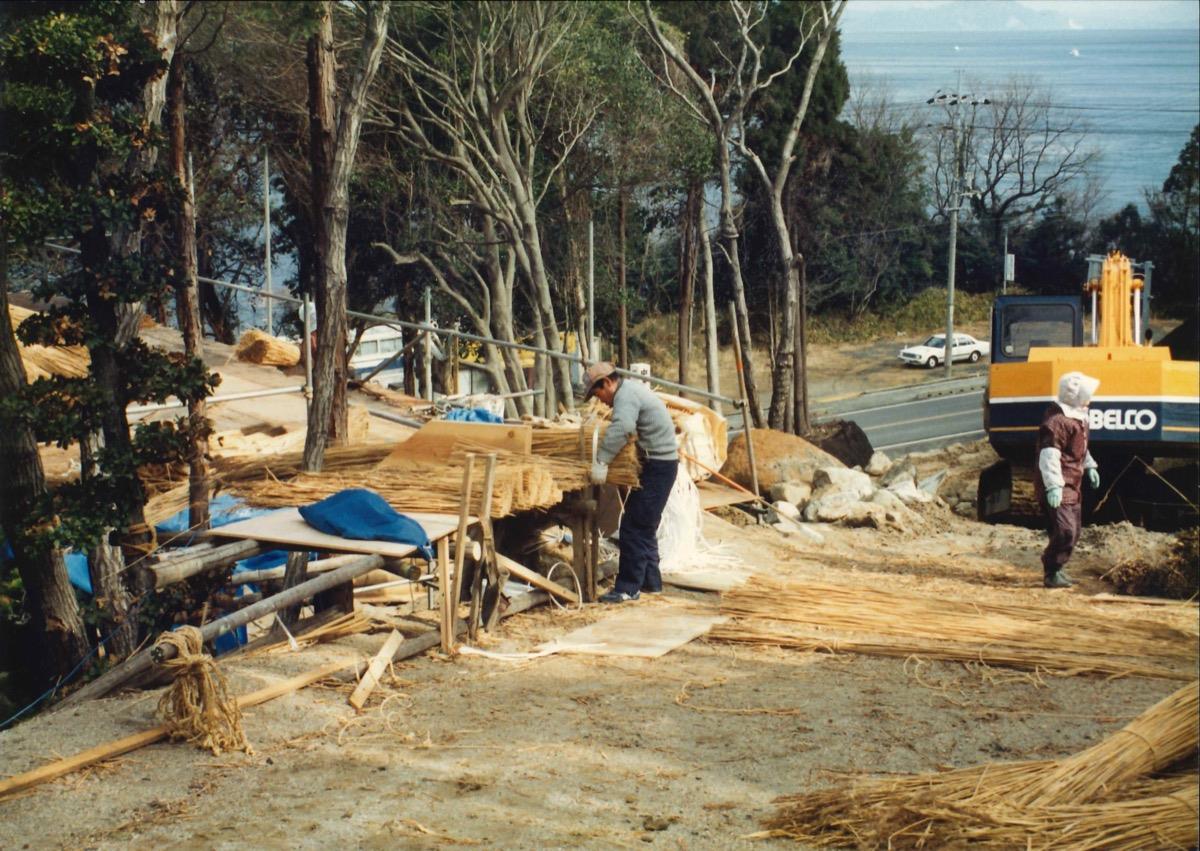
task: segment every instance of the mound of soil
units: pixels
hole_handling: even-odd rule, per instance
[[[1139,556],[1120,562],[1107,576],[1120,593],[1141,596],[1155,596],[1176,599],[1188,599],[1200,595],[1200,527],[1193,527],[1179,533],[1169,552],[1162,558],[1150,558]]]
[[[811,481],[812,473],[816,468],[827,466],[844,466],[837,458],[801,437],[772,429],[751,429],[760,490],[764,492],[775,484],[790,481]],[[735,438],[729,445],[728,456],[721,473],[744,487],[751,488],[750,468],[744,433]]]

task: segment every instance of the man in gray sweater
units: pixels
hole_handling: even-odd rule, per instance
[[[611,422],[599,444],[592,472],[593,483],[603,484],[607,478],[609,464],[635,433],[642,462],[639,487],[631,492],[625,504],[619,527],[620,558],[618,576],[612,591],[599,598],[604,603],[618,603],[636,600],[642,591],[657,593],[662,589],[657,538],[657,532],[663,511],[675,482],[678,466],[678,446],[673,422],[663,401],[643,383],[622,379],[610,362],[600,362],[591,366],[584,375],[585,401],[593,395],[613,408]]]

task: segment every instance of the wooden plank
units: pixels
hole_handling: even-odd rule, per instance
[[[398,444],[394,450],[376,466],[380,469],[396,466],[403,466],[405,462],[412,461],[428,462],[432,460],[446,461],[453,452],[455,444],[462,442],[519,454],[530,455],[532,451],[532,428],[526,424],[493,424],[460,422],[444,420],[431,420],[409,438]]]
[[[385,669],[392,661],[392,656],[403,641],[403,636],[399,631],[393,630],[381,648],[372,660],[358,685],[348,700],[349,704],[357,710],[361,711]]]
[[[213,530],[214,537],[245,538],[284,544],[296,549],[304,549],[374,554],[395,558],[411,555],[417,549],[412,545],[381,541],[356,540],[322,533],[306,523],[295,508],[289,508],[223,526]],[[432,542],[451,533],[457,526],[457,516],[437,513],[405,512],[406,516],[419,523]]]
[[[503,567],[513,576],[570,603],[580,603],[579,594],[541,575],[508,557],[497,553],[498,564]]]
[[[746,493],[708,480],[697,482],[697,488],[699,492],[701,508],[706,511],[722,506],[739,504],[751,501]]]
[[[660,606],[653,607],[633,605],[602,620],[572,632],[539,646],[539,650],[552,648],[562,652],[596,655],[656,658],[708,632],[711,627],[726,620],[724,616],[700,614],[693,612],[673,612]]]

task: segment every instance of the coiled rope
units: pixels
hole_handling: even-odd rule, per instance
[[[174,646],[176,655],[162,663],[174,676],[173,683],[158,703],[158,714],[168,729],[169,737],[174,741],[182,740],[211,751],[213,755],[236,750],[254,753],[243,731],[241,712],[235,699],[230,696],[225,678],[210,655],[204,652],[202,632],[191,625],[160,635],[159,644]]]

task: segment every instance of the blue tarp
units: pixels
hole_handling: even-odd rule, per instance
[[[483,408],[456,408],[448,411],[444,416],[444,420],[496,424],[500,424],[504,422],[503,418]]]
[[[299,512],[307,523],[322,532],[356,540],[375,540],[415,545],[426,561],[432,561],[433,553],[428,536],[418,522],[397,512],[378,494],[366,489],[346,489],[311,505],[299,507]]]

